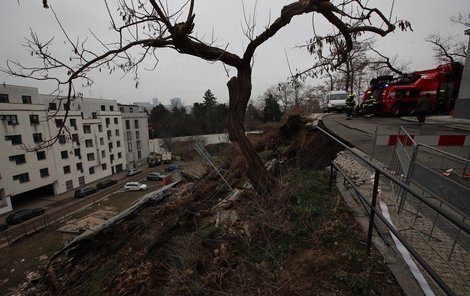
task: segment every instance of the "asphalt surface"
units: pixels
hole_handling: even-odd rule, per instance
[[[138,181],[145,178],[148,173],[155,171],[162,171],[164,166],[160,166],[153,168],[141,167],[142,172],[136,175],[127,177],[127,170],[103,179],[117,179],[117,183],[112,186],[102,189],[95,193],[82,198],[75,198],[74,195],[75,190],[69,191],[59,195],[47,195],[39,197],[35,196],[21,200],[13,201],[13,211],[29,208],[42,208],[46,210],[46,215],[65,216],[114,192],[121,191],[125,183],[133,181]],[[40,216],[16,225],[12,225],[7,229],[12,230],[18,228],[31,228],[32,225],[41,225],[44,217]],[[0,215],[0,223],[4,223],[7,216],[13,212]],[[95,187],[97,183],[102,180],[98,180],[85,186]]]

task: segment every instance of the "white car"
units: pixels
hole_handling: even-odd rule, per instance
[[[141,171],[140,169],[131,169],[130,171],[129,169],[127,176],[131,176],[136,175],[142,172]]]
[[[147,186],[148,185],[137,182],[127,182],[124,187],[124,191],[143,191],[147,190]]]

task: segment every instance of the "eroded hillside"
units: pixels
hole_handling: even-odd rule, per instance
[[[183,181],[160,201],[150,201],[114,225],[72,246],[52,260],[42,276],[29,282],[17,295],[402,295],[401,290],[380,255],[374,252],[369,258],[365,254],[364,235],[349,210],[334,190],[329,190],[327,173],[324,169],[335,156],[338,148],[319,132],[308,127],[300,116],[292,116],[280,128],[272,127],[262,135],[251,140],[267,161],[271,161],[272,171],[281,183],[281,191],[271,196],[259,197],[247,184],[244,174],[244,165],[234,147],[225,149],[224,157],[218,159],[230,184],[238,190],[233,194],[216,174],[210,173]]]

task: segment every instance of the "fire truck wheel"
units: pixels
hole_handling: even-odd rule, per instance
[[[398,103],[396,103],[391,107],[390,112],[392,116],[400,116],[402,112],[402,106]]]
[[[414,115],[415,113],[416,105],[413,103],[411,103],[406,106],[407,115]]]

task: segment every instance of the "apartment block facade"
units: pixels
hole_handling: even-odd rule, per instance
[[[123,128],[126,147],[126,152],[127,168],[134,168],[142,165],[148,163],[148,157],[150,152],[148,128],[148,115],[145,109],[136,105],[129,105],[119,104],[120,111],[123,119]]]
[[[136,166],[143,163],[139,160],[148,157],[148,142],[147,121],[137,116],[126,116],[127,120],[133,120],[132,139],[131,144],[136,157],[129,162],[126,157],[134,153],[128,153],[129,144],[123,128],[126,124],[117,101],[87,98],[78,98],[69,104],[56,96],[40,95],[37,88],[7,85],[2,85],[0,89],[0,126],[1,134],[0,149],[4,152],[0,157],[0,214],[12,210],[11,199],[33,194],[60,194],[127,169],[129,163]],[[25,152],[52,137],[57,136],[57,140],[52,146],[32,152]],[[138,120],[136,129],[134,121]]]

